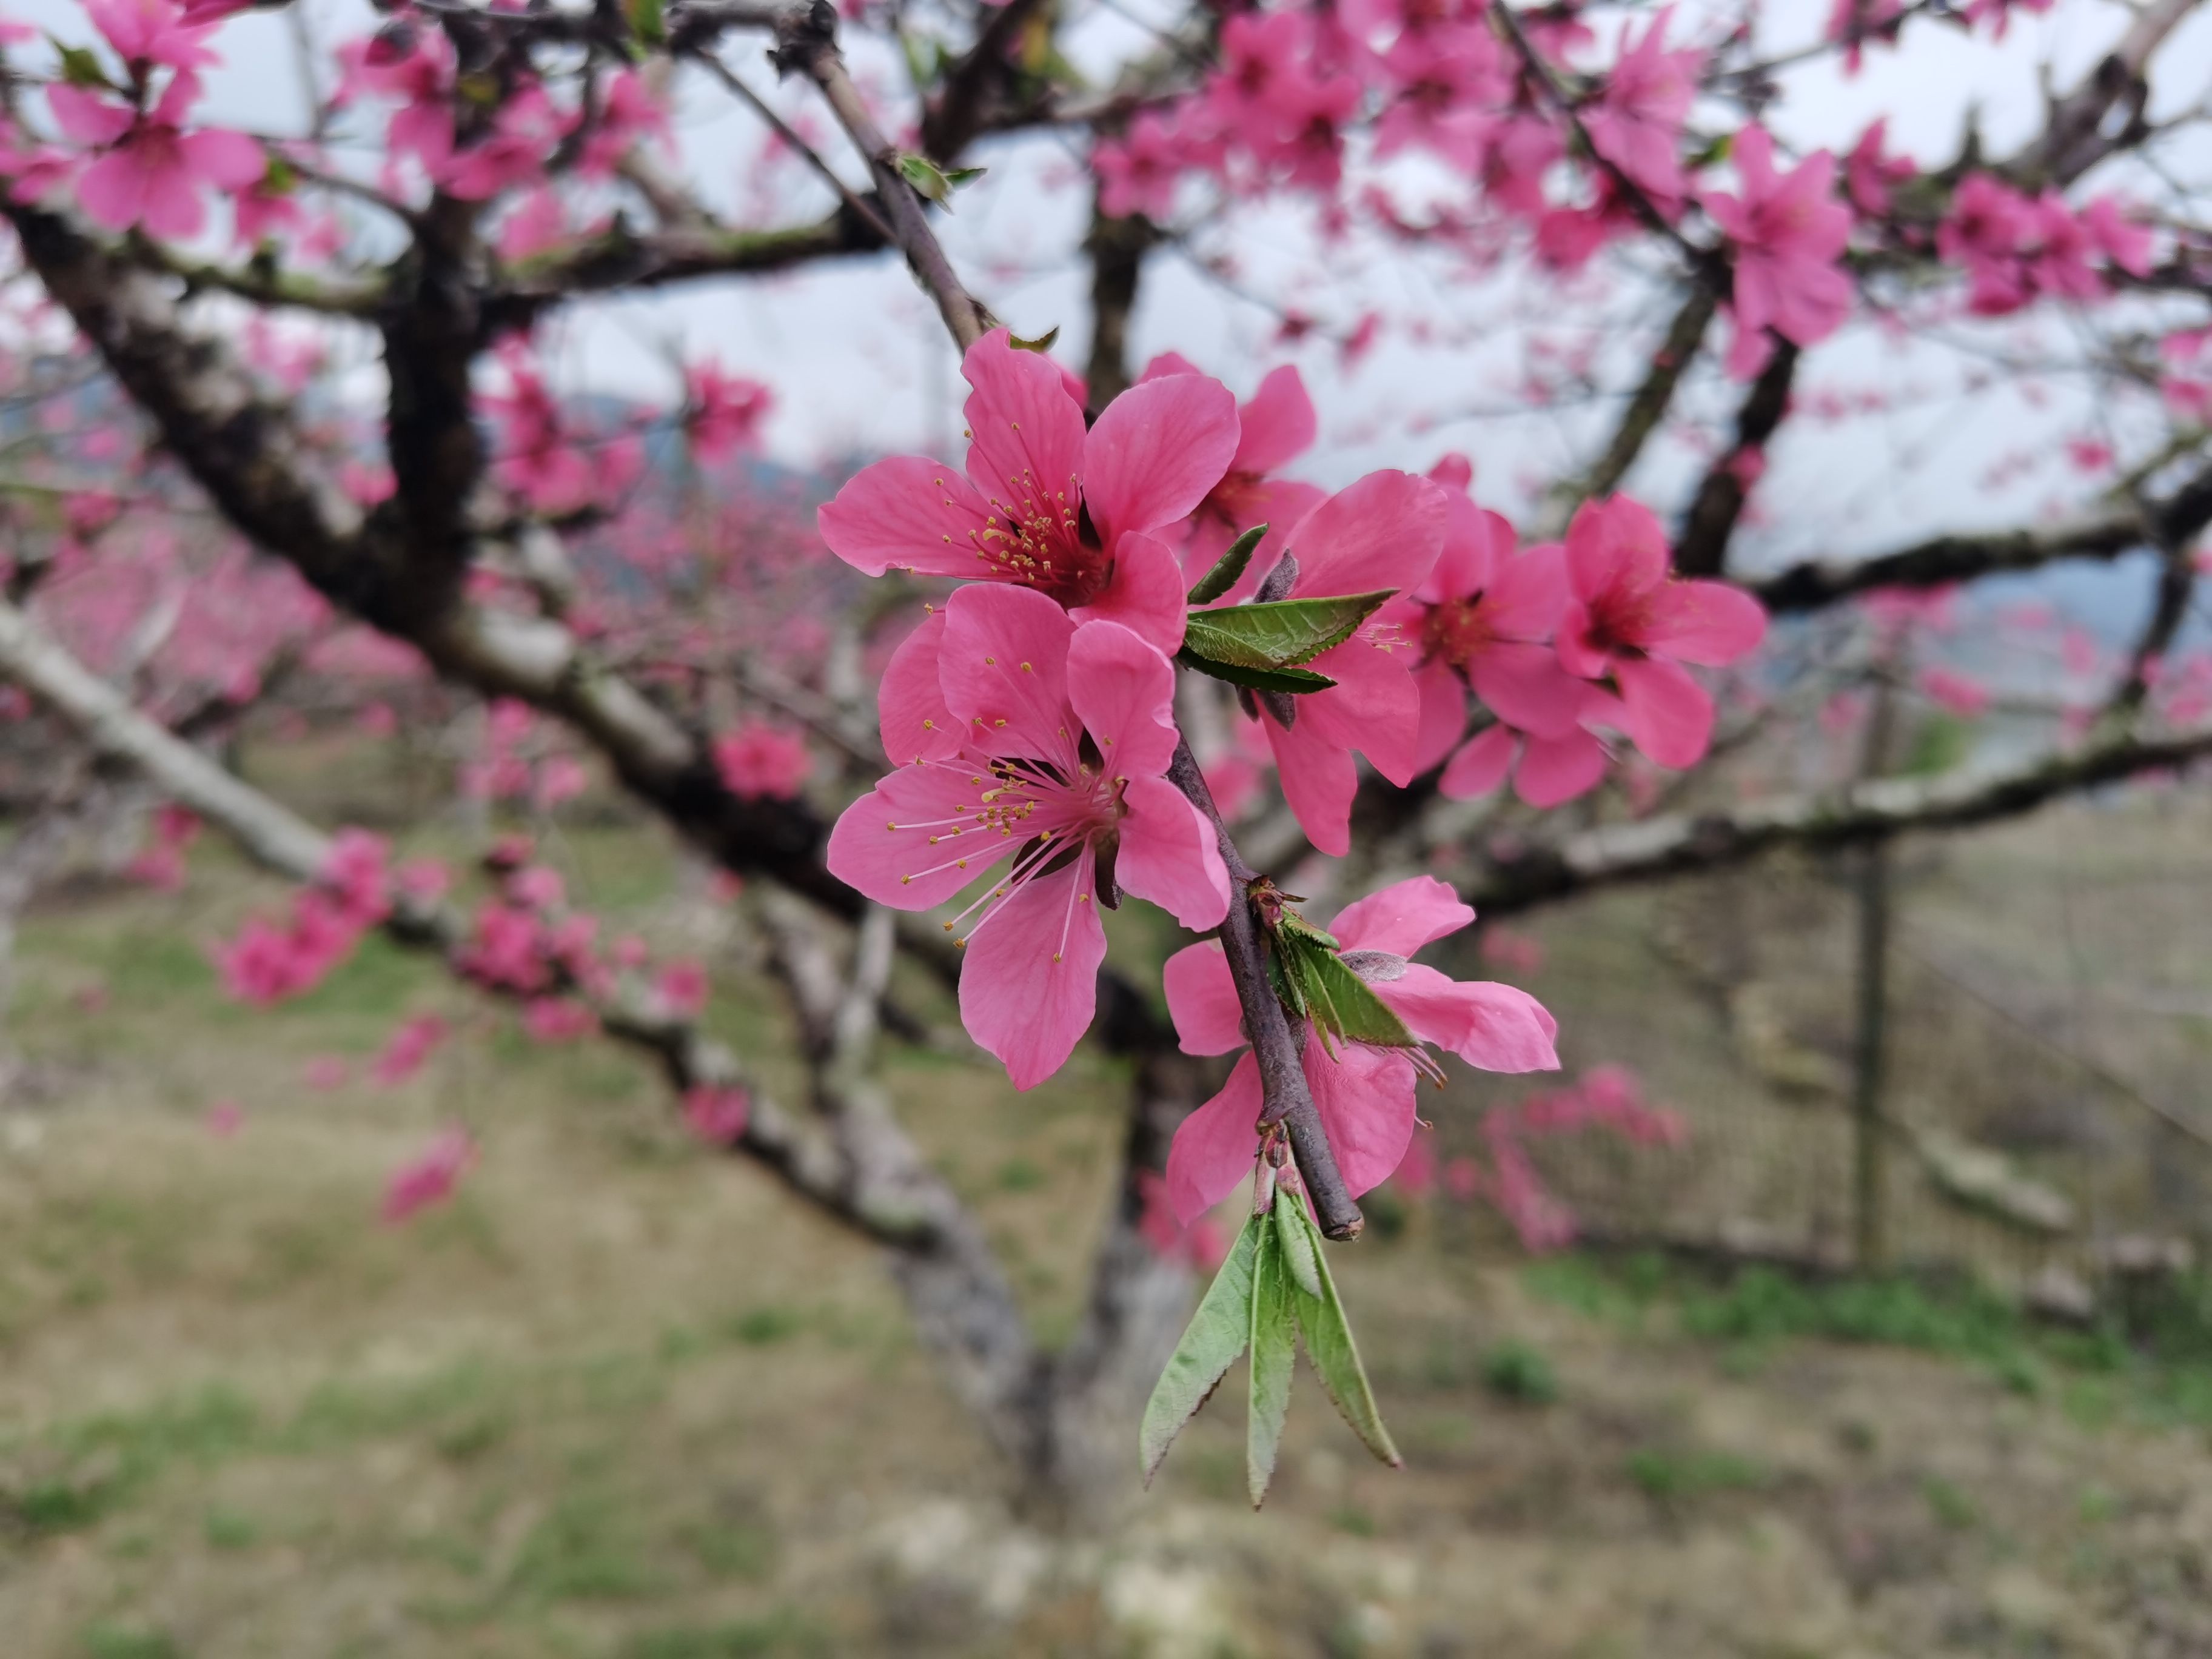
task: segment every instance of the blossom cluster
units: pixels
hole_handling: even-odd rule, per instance
[[[1431,478],[1376,471],[1332,495],[1270,475],[1312,441],[1315,412],[1294,373],[1274,375],[1247,406],[1181,359],[1161,360],[1087,427],[1079,390],[1058,368],[998,331],[966,354],[970,447],[964,467],[921,457],[883,460],[856,475],[818,515],[829,548],[858,569],[964,579],[891,655],[879,689],[880,738],[895,769],[842,815],[830,841],[830,869],[878,903],[922,911],[978,889],[945,926],[965,955],[958,994],[965,1025],[1025,1089],[1055,1073],[1091,1022],[1107,937],[1099,914],[1129,895],[1152,902],[1191,931],[1213,930],[1235,901],[1213,826],[1169,774],[1191,763],[1176,722],[1175,652],[1218,607],[1358,598],[1382,607],[1309,657],[1298,693],[1240,694],[1273,760],[1286,801],[1317,849],[1346,851],[1358,762],[1400,786],[1445,762],[1448,785],[1488,767],[1495,782],[1522,748],[1522,793],[1557,799],[1595,785],[1606,761],[1600,731],[1620,731],[1662,764],[1688,765],[1709,743],[1713,703],[1682,665],[1731,662],[1758,643],[1765,616],[1737,589],[1674,579],[1656,519],[1626,499],[1585,507],[1563,544],[1516,551],[1511,528],[1468,499],[1465,463],[1447,463]],[[1348,1188],[1356,1195],[1389,1176],[1407,1154],[1418,1079],[1438,1074],[1431,1044],[1487,1071],[1555,1068],[1555,1024],[1532,996],[1508,985],[1460,982],[1410,957],[1474,918],[1443,883],[1422,876],[1351,903],[1317,939],[1402,1030],[1388,1042],[1305,1028],[1304,1067]],[[1189,1224],[1233,1186],[1259,1149],[1260,1069],[1249,1054],[1176,1136],[1153,1230]],[[1219,946],[1200,942],[1166,964],[1167,1000],[1188,1052],[1225,1054],[1246,1043],[1243,1009]],[[1250,568],[1191,610],[1184,592],[1262,506],[1279,517]],[[1470,741],[1470,688],[1483,707]]]

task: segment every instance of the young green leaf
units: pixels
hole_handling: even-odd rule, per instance
[[[1318,1298],[1322,1295],[1317,1251],[1303,1221],[1304,1200],[1296,1194],[1279,1188],[1272,1208],[1280,1255],[1291,1279],[1306,1295]]]
[[[947,205],[951,185],[946,173],[924,155],[902,152],[896,157],[896,166],[902,175],[920,196],[941,206]]]
[[[1200,580],[1190,589],[1187,598],[1191,605],[1204,605],[1226,594],[1245,570],[1269,526],[1263,523],[1242,533]]]
[[[1203,1298],[1155,1387],[1142,1419],[1140,1429],[1140,1467],[1148,1486],[1176,1435],[1206,1399],[1249,1342],[1255,1261],[1259,1240],[1269,1224],[1264,1217],[1249,1219]]]
[[[1009,343],[1012,348],[1043,354],[1048,354],[1061,331],[1059,325],[1055,325],[1042,336],[1035,338],[1026,338],[1009,332]]]
[[[1297,988],[1293,1010],[1304,1012],[1320,1030],[1336,1038],[1376,1045],[1413,1048],[1419,1042],[1403,1022],[1344,961],[1336,950],[1305,932],[1279,927],[1275,935],[1276,955],[1282,965],[1282,978]]]
[[[1317,1235],[1302,1206],[1292,1206],[1294,1223],[1304,1231],[1312,1248],[1321,1284],[1319,1297],[1300,1294],[1295,1297],[1299,1331],[1310,1361],[1340,1413],[1378,1460],[1395,1468],[1403,1462],[1382,1419]]]
[[[72,88],[114,89],[96,54],[86,46],[65,45],[49,35],[49,43],[56,52],[63,82]]]
[[[665,42],[665,32],[663,0],[626,0],[625,9],[633,31],[639,43],[647,46],[656,46]]]
[[[1248,1491],[1255,1509],[1261,1506],[1270,1481],[1286,1415],[1295,1360],[1297,1326],[1295,1288],[1281,1250],[1276,1225],[1259,1216],[1253,1224],[1261,1229],[1257,1238],[1249,1310],[1249,1402],[1248,1419]],[[1285,1196],[1278,1194],[1275,1206],[1281,1207]]]
[[[1187,619],[1185,647],[1213,662],[1246,668],[1279,670],[1300,665],[1346,640],[1370,615],[1394,596],[1395,589],[1358,594],[1282,600],[1194,612]]]
[[[1215,661],[1200,654],[1187,646],[1177,653],[1176,662],[1200,672],[1253,690],[1300,694],[1328,690],[1338,683],[1326,676],[1300,668],[1275,669],[1255,668]]]

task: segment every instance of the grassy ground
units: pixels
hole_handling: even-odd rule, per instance
[[[1373,1467],[1302,1378],[1275,1494],[1256,1517],[1242,1503],[1241,1413],[1216,1403],[1176,1449],[1161,1483],[1107,1539],[1073,1545],[1027,1532],[1002,1507],[988,1452],[915,1347],[873,1255],[679,1133],[643,1068],[600,1047],[532,1048],[431,972],[375,941],[315,996],[275,1015],[222,1001],[201,948],[268,890],[210,853],[182,896],[80,891],[32,919],[13,1029],[25,1068],[0,1122],[0,1650],[12,1659],[550,1655],[653,1659],[828,1654],[1753,1656],[2212,1655],[2212,1369],[2189,1317],[2168,1317],[2164,1351],[2033,1328],[1982,1295],[1893,1283],[1810,1289],[1768,1274],[1708,1279],[1644,1258],[1519,1261],[1476,1217],[1413,1206],[1342,1259],[1341,1277],[1408,1468]],[[962,1057],[903,1058],[892,1080],[918,1134],[978,1206],[1045,1330],[1069,1316],[1110,1148],[1116,1079],[1085,1056],[1065,1085],[1023,1098]],[[718,948],[710,908],[668,888],[641,831],[573,830],[557,849],[580,889],[674,947]],[[397,1230],[374,1218],[383,1176],[454,1117],[478,1130],[485,1157],[453,1204]],[[434,1009],[465,1030],[422,1079],[398,1091],[305,1085],[313,1056],[365,1060],[404,1014]],[[777,1020],[767,991],[736,972],[720,979],[714,1020],[759,1053]],[[245,1109],[236,1135],[211,1134],[204,1115],[218,1097]]]

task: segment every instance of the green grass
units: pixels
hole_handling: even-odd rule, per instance
[[[1482,1377],[1485,1387],[1500,1399],[1527,1405],[1547,1405],[1559,1399],[1559,1387],[1556,1372],[1547,1355],[1528,1343],[1510,1339],[1493,1346],[1483,1358]]]
[[[1768,1471],[1755,1460],[1723,1450],[1656,1447],[1640,1449],[1629,1455],[1625,1463],[1626,1474],[1647,1496],[1659,1502],[1680,1503],[1730,1491],[1755,1490],[1769,1480]]]
[[[784,1612],[754,1620],[707,1626],[676,1626],[642,1633],[623,1650],[623,1659],[769,1659],[773,1656],[826,1655],[834,1650],[825,1632],[798,1614]]]
[[[167,1633],[141,1628],[103,1624],[90,1627],[84,1634],[82,1646],[88,1659],[182,1659],[182,1650]]]
[[[1978,1367],[2009,1390],[2030,1397],[2055,1397],[2073,1419],[2093,1427],[2124,1416],[2158,1426],[2212,1426],[2212,1280],[2187,1278],[2087,1329],[2050,1326],[1970,1279],[1905,1277],[1813,1279],[1758,1265],[1717,1273],[1644,1253],[1619,1261],[1579,1253],[1546,1259],[1524,1269],[1524,1281],[1539,1297],[1622,1329],[1668,1329],[1720,1346],[1725,1368],[1738,1376],[1754,1373],[1783,1344],[1807,1340],[1885,1346],[1929,1352]]]

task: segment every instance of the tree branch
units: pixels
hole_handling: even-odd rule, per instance
[[[1869,592],[1888,587],[1927,588],[2031,569],[2070,558],[2108,562],[2146,546],[2185,547],[2212,522],[2212,466],[2207,466],[2160,502],[2119,506],[2051,527],[1945,534],[1893,552],[1859,559],[1806,562],[1745,586],[1773,613],[1814,611]]]
[[[1562,481],[1547,504],[1546,519],[1554,534],[1562,530],[1575,508],[1585,501],[1607,496],[1619,486],[1663,420],[1680,380],[1700,349],[1717,307],[1717,296],[1710,283],[1692,283],[1640,385],[1624,413],[1606,452],[1579,480]]]
[[[1232,889],[1232,898],[1218,934],[1237,990],[1260,1075],[1263,1103],[1261,1125],[1283,1124],[1325,1235],[1343,1240],[1358,1237],[1364,1224],[1334,1159],[1304,1069],[1302,1035],[1295,1035],[1269,981],[1262,927],[1252,898],[1258,874],[1242,859],[1185,738],[1180,739],[1168,776],[1212,823]]]
[[[1738,412],[1735,444],[1708,471],[1686,517],[1674,556],[1675,570],[1686,577],[1716,577],[1724,573],[1729,545],[1750,489],[1744,475],[1747,460],[1761,452],[1785,416],[1800,351],[1795,343],[1777,335],[1770,359],[1748,391]]]
[[[1726,811],[1669,816],[1586,830],[1554,846],[1533,848],[1516,858],[1493,860],[1486,873],[1462,887],[1462,896],[1488,917],[1509,915],[1602,888],[1729,866],[1776,847],[1832,848],[1886,839],[1906,831],[1960,830],[2014,816],[2065,796],[2212,755],[2212,728],[2197,727],[2154,738],[2124,733],[2008,768],[1966,767],[1932,777],[1870,779],[1837,791],[1780,798]]]
[[[896,236],[912,270],[936,301],[945,324],[963,352],[997,323],[988,310],[965,290],[930,226],[920,196],[899,168],[899,151],[877,128],[848,73],[836,40],[836,10],[827,0],[816,0],[805,9],[785,14],[777,21],[775,58],[781,70],[803,72],[816,82],[843,130],[867,161]]]
[[[1083,245],[1091,259],[1092,329],[1086,373],[1086,386],[1092,413],[1099,412],[1133,382],[1127,345],[1128,324],[1135,306],[1146,255],[1161,239],[1159,231],[1144,216],[1109,217],[1098,210],[1094,202],[1091,225]]]

